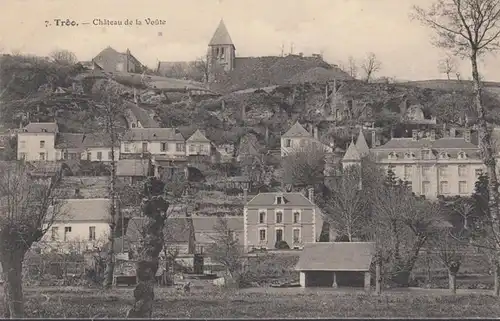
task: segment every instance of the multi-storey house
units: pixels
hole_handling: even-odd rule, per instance
[[[284,241],[293,249],[301,249],[305,243],[318,241],[322,230],[323,222],[321,214],[314,203],[314,190],[310,188],[308,198],[301,193],[283,193],[279,192],[271,193],[260,193],[245,204],[244,211],[244,234],[243,232],[245,250],[249,251],[255,248],[264,249],[275,249],[278,242]]]
[[[177,158],[185,158],[186,154],[186,147],[185,140],[181,133],[173,128],[132,128],[126,132],[122,140],[120,150],[121,154],[146,154],[168,156],[173,159]]]
[[[186,141],[186,156],[192,156],[194,155],[199,156],[211,156],[211,142],[198,128]]]
[[[284,157],[294,152],[295,151],[303,149],[309,146],[313,146],[318,148],[322,148],[326,151],[331,152],[332,148],[322,143],[319,139],[319,132],[316,127],[312,127],[310,133],[297,121],[286,133],[281,136],[281,156]]]
[[[19,160],[23,159],[27,161],[55,161],[57,158],[57,153],[55,147],[56,136],[59,130],[56,122],[48,122],[46,123],[30,123],[19,132],[18,133],[17,157]]]

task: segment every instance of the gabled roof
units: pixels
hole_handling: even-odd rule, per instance
[[[212,38],[209,43],[209,46],[226,45],[232,45],[234,48],[234,44],[222,19],[221,20]]]
[[[295,192],[289,193],[283,193],[273,192],[271,193],[260,193],[248,202],[246,203],[245,207],[255,207],[264,206],[262,207],[271,206],[275,206],[276,197],[280,195],[284,197],[285,203],[281,206],[292,207],[312,207],[315,205],[308,200],[302,193]]]
[[[358,151],[361,157],[363,157],[369,154],[369,148],[363,133],[362,129],[361,128],[356,142],[356,148]]]
[[[286,133],[281,136],[284,137],[297,138],[300,137],[312,137],[312,135],[297,121]]]
[[[145,109],[140,107],[137,104],[129,102],[125,105],[135,117],[141,124],[143,128],[159,128],[160,126],[157,121],[152,118]]]
[[[210,141],[198,128],[187,140],[187,141],[192,142],[210,142]]]
[[[58,131],[58,127],[57,123],[53,122],[31,122],[26,126],[24,128],[24,132],[33,133],[40,133],[44,132],[53,133],[57,133]]]
[[[150,166],[149,160],[145,159],[122,159],[117,162],[117,176],[128,176],[143,177],[147,177],[149,172]]]
[[[357,161],[361,160],[361,156],[356,146],[352,140],[342,160],[343,161]]]
[[[123,141],[184,141],[184,137],[174,128],[134,128],[128,130],[123,137]]]
[[[79,133],[58,133],[55,144],[55,148],[62,149],[80,149],[102,147],[111,148],[111,138],[106,133],[91,133],[87,134]],[[115,147],[119,146],[118,138],[115,141]]]
[[[109,209],[111,204],[110,199],[98,198],[94,198],[90,199],[68,199],[63,202],[61,209],[61,218],[57,220],[62,222],[79,221],[107,221],[109,218]]]
[[[369,271],[372,261],[375,249],[374,243],[368,242],[319,242],[315,243],[306,243],[303,249],[295,269],[299,271]]]

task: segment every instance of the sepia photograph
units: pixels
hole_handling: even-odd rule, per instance
[[[500,318],[500,105],[500,0],[3,0],[0,19],[0,318],[165,319],[425,318]]]

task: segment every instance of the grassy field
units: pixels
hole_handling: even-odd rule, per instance
[[[378,297],[359,292],[349,292],[331,289],[316,289],[309,291],[300,288],[282,289],[287,291],[270,291],[275,289],[255,289],[251,291],[241,290],[193,289],[191,294],[176,293],[174,289],[160,288],[156,290],[156,302],[154,308],[154,317],[183,318],[231,318],[244,317],[267,318],[278,317],[282,318],[303,317],[490,317],[500,315],[500,305],[498,299],[485,294],[460,294],[452,296],[438,290],[421,290],[401,292],[387,292]],[[119,288],[106,293],[96,289],[72,288],[25,288],[26,302],[26,317],[63,318],[109,318],[124,317],[132,302],[132,288]],[[3,316],[3,305],[0,312]]]

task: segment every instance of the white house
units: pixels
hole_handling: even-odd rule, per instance
[[[47,122],[45,123],[30,123],[19,132],[18,133],[17,159],[19,160],[23,159],[27,161],[56,161],[57,155],[55,148],[55,142],[58,131],[58,125],[54,122]]]
[[[186,157],[186,147],[185,140],[181,133],[173,128],[132,128],[126,132],[122,140],[120,150],[120,154],[126,154],[149,153],[155,155],[166,155],[174,157],[179,156]]]
[[[208,156],[211,154],[211,141],[198,129],[187,139],[186,144],[187,145],[186,152],[187,156],[195,155],[199,155]]]
[[[81,250],[90,249],[96,246],[102,246],[106,243],[110,232],[109,223],[109,209],[111,204],[110,199],[97,198],[93,199],[71,199],[65,200],[60,209],[58,209],[56,219],[50,227],[40,243],[44,251],[67,251],[72,248],[77,248]]]
[[[319,139],[319,130],[315,127],[311,128],[311,132],[309,132],[297,121],[286,133],[281,136],[281,156],[284,157],[298,150],[305,148],[309,146],[321,147],[326,151],[331,152],[332,148],[322,143]]]

